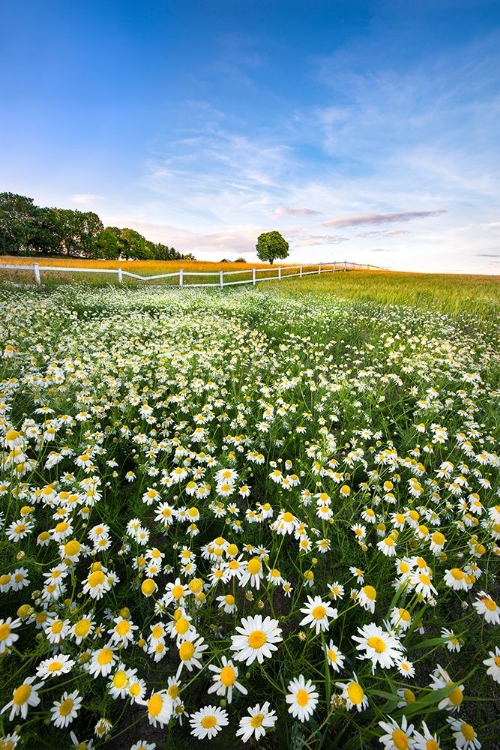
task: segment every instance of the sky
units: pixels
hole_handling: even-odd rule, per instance
[[[407,271],[500,274],[500,0],[207,0],[17,0],[0,6],[0,190],[32,197],[36,205],[95,211],[106,225],[134,228],[153,242],[161,242],[202,260],[255,259],[258,234],[276,229],[289,241],[291,262],[348,261]]]

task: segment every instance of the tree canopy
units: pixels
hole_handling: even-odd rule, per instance
[[[265,232],[258,237],[256,248],[258,258],[264,262],[268,261],[272,265],[275,259],[283,259],[289,256],[289,244],[278,231]]]
[[[0,195],[0,254],[40,256],[55,255],[67,255],[81,258],[179,260],[195,260],[191,253],[184,255],[162,243],[153,243],[134,230],[127,228],[105,227],[97,213],[69,209],[37,207],[32,198],[3,191]]]

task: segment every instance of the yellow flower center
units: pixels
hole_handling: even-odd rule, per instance
[[[488,610],[493,611],[497,610],[497,606],[495,602],[490,598],[486,598],[483,600],[484,604]]]
[[[363,591],[367,598],[373,601],[377,600],[376,599],[376,589],[373,587],[369,585],[363,587]]]
[[[24,684],[15,690],[13,697],[13,703],[18,706],[25,704],[28,700],[31,694],[32,690],[32,686],[28,684]]]
[[[68,522],[63,521],[63,522],[58,523],[55,528],[55,533],[59,533],[63,532],[67,530],[69,526]]]
[[[62,631],[63,627],[63,622],[60,620],[58,620],[52,624],[51,629],[52,633],[57,634],[58,634]]]
[[[130,624],[127,620],[123,620],[118,623],[116,627],[116,631],[118,635],[123,636],[130,631]]]
[[[188,662],[193,656],[195,652],[195,648],[192,642],[186,641],[180,646],[179,651],[179,655],[182,661]]]
[[[182,635],[186,633],[188,630],[190,626],[189,621],[185,618],[180,618],[176,623],[175,625],[175,629],[177,633]]]
[[[411,705],[410,704],[415,702],[416,701],[416,697],[412,690],[408,689],[404,689],[403,694],[404,699],[407,705]]]
[[[208,716],[204,716],[201,720],[201,724],[205,729],[209,729],[217,725],[217,720],[215,716],[211,715]]]
[[[11,632],[10,624],[6,623],[0,625],[0,641],[6,640],[9,636]]]
[[[68,556],[73,556],[79,553],[81,547],[80,543],[76,540],[71,540],[65,545],[64,550],[65,554]]]
[[[261,569],[261,563],[260,558],[256,557],[253,557],[248,563],[247,568],[248,572],[252,575],[255,575],[259,573]]]
[[[297,692],[296,696],[296,700],[299,706],[304,707],[309,704],[309,695],[307,691],[303,689],[301,689]]]
[[[233,595],[229,594],[227,595],[225,595],[225,603],[229,606],[233,606],[235,602],[235,599]]]
[[[219,678],[222,683],[225,687],[230,687],[235,683],[236,677],[235,671],[231,666],[226,666],[221,670]]]
[[[59,712],[61,716],[67,716],[71,713],[74,704],[72,699],[68,698],[61,703],[59,708]]]
[[[293,514],[289,512],[285,512],[283,515],[283,519],[286,523],[290,523],[293,522],[294,518]]]
[[[461,731],[463,735],[466,740],[471,741],[476,737],[476,735],[475,731],[471,725],[466,723],[463,723],[460,728]]]
[[[463,699],[463,694],[462,690],[458,687],[455,687],[448,696],[448,697],[450,701],[454,706],[458,706],[462,703]]]
[[[162,696],[155,692],[151,697],[148,702],[148,711],[151,716],[156,717],[160,714],[163,706],[163,701]]]
[[[458,581],[462,580],[464,578],[464,574],[461,570],[457,568],[453,568],[450,572],[453,578],[457,580]]]
[[[393,731],[392,735],[392,739],[395,746],[399,750],[405,750],[409,747],[408,738],[405,732],[398,728]]]
[[[254,649],[258,649],[262,647],[266,643],[267,639],[266,634],[260,630],[256,630],[249,634],[248,639],[248,643],[250,647]]]
[[[311,613],[314,619],[319,620],[323,619],[326,615],[326,608],[322,605],[317,605],[312,611]]]
[[[60,670],[63,666],[61,662],[59,661],[54,661],[49,664],[48,669],[50,672],[54,672]]]
[[[109,664],[112,660],[113,656],[113,652],[108,648],[103,648],[98,655],[97,660],[100,665],[105,665]]]
[[[173,685],[169,687],[167,691],[169,696],[172,700],[176,700],[180,692],[179,686],[177,685]]]
[[[127,683],[127,677],[125,671],[121,670],[114,675],[113,680],[113,686],[119,689],[124,688]]]
[[[445,539],[444,535],[440,532],[435,532],[432,536],[432,540],[436,545],[440,546],[444,544],[445,540]]]
[[[184,595],[184,587],[180,585],[175,585],[172,590],[172,594],[175,599],[181,599]]]
[[[90,630],[91,624],[90,620],[84,618],[77,623],[75,627],[74,631],[77,637],[83,637],[88,634],[89,630]]]
[[[386,649],[386,645],[384,641],[380,638],[375,636],[373,636],[368,639],[367,644],[372,648],[378,653],[383,653]]]
[[[263,722],[264,718],[264,714],[258,713],[260,714],[255,714],[251,719],[250,724],[253,728],[257,728],[261,726]]]
[[[425,574],[420,574],[419,576],[420,582],[427,586],[430,585],[431,582],[429,577]]]
[[[97,570],[90,575],[88,579],[88,583],[91,589],[97,586],[103,584],[106,580],[105,575],[101,570]]]
[[[335,651],[331,649],[329,649],[327,653],[328,657],[330,660],[330,661],[334,663],[337,662],[337,655]]]
[[[360,685],[355,682],[351,682],[347,688],[347,693],[350,701],[355,705],[359,705],[363,701],[364,695],[364,691]]]

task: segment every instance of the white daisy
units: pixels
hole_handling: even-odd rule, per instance
[[[53,657],[43,660],[38,666],[36,671],[37,677],[45,680],[50,677],[68,673],[69,673],[76,662],[67,655],[59,654]]]
[[[39,705],[40,699],[37,691],[45,684],[41,682],[33,684],[36,678],[34,675],[26,679],[22,685],[14,689],[13,693],[13,697],[11,701],[3,707],[1,713],[5,713],[10,707],[11,711],[9,717],[9,721],[12,721],[15,717],[19,715],[24,719],[26,719],[29,706],[35,707]]]
[[[308,600],[305,606],[299,610],[307,616],[300,621],[300,626],[309,624],[311,628],[315,629],[317,635],[321,631],[327,631],[330,625],[329,617],[336,620],[338,614],[338,610],[333,608],[327,604],[323,602],[320,596],[312,597],[308,595]]]
[[[213,706],[207,706],[193,713],[189,721],[191,728],[191,734],[195,737],[201,740],[206,738],[211,739],[221,731],[223,726],[227,726],[229,722],[227,712],[223,709]]]
[[[227,696],[227,703],[231,704],[233,688],[237,689],[242,693],[246,695],[248,691],[243,685],[237,681],[238,675],[238,669],[233,663],[224,656],[222,656],[222,667],[218,667],[214,665],[209,665],[209,670],[215,673],[212,677],[214,684],[208,689],[208,693],[215,693],[219,696]]]
[[[308,720],[313,714],[318,702],[319,694],[315,689],[315,685],[309,680],[306,681],[302,674],[298,678],[294,678],[288,685],[288,693],[286,697],[286,701],[289,705],[288,711],[294,717],[303,722]]]
[[[239,723],[240,728],[236,731],[236,736],[241,736],[242,741],[247,742],[253,735],[257,741],[266,734],[266,729],[273,728],[277,720],[275,711],[269,711],[269,702],[265,702],[262,707],[258,704],[252,708],[248,709],[249,716],[244,716]]]
[[[448,718],[447,720],[453,732],[457,748],[460,750],[478,750],[481,748],[481,744],[473,727],[466,722],[451,718]]]
[[[325,651],[328,662],[333,669],[337,672],[342,669],[344,665],[345,657],[340,651],[337,646],[336,647],[331,639],[329,643],[326,647]]]
[[[234,658],[238,661],[244,661],[248,667],[256,658],[259,663],[263,663],[264,659],[272,656],[272,652],[277,650],[277,643],[282,641],[281,630],[278,626],[278,621],[269,617],[263,619],[261,615],[257,615],[242,619],[241,626],[236,627],[236,631],[240,634],[231,636],[232,641],[230,649],[236,652]]]
[[[406,716],[402,716],[401,726],[393,719],[389,717],[389,721],[383,722],[379,722],[379,726],[387,733],[379,738],[379,742],[384,745],[384,750],[409,750],[414,747],[412,735],[414,730],[414,726],[407,723]]]
[[[76,690],[71,693],[64,692],[60,701],[55,701],[51,709],[51,717],[54,724],[57,728],[63,728],[69,725],[76,717],[81,706],[82,698]]]
[[[496,683],[500,683],[500,648],[496,646],[495,652],[491,651],[489,653],[490,658],[483,661],[483,665],[484,664],[489,667],[487,674],[491,676]]]
[[[375,670],[375,668],[379,663],[382,668],[390,668],[401,658],[405,649],[397,638],[373,623],[371,623],[358,629],[359,636],[353,636],[352,639],[358,642],[357,650],[366,652],[357,657],[360,659],[370,659],[372,662],[372,674]]]
[[[351,681],[344,683],[337,682],[335,686],[342,688],[341,698],[345,701],[347,710],[350,710],[355,707],[359,712],[368,707],[368,700],[362,687],[358,681],[357,675],[353,672],[353,678]]]
[[[500,624],[500,608],[494,600],[482,590],[478,595],[477,600],[473,602],[473,606],[479,614],[483,616],[486,622],[490,624]]]

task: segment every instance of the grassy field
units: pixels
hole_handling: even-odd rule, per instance
[[[453,314],[460,313],[473,313],[485,318],[498,316],[500,312],[500,276],[408,273],[385,271],[363,271],[354,270],[346,272],[340,271],[333,273],[327,272],[287,280],[283,286],[281,281],[266,281],[281,293],[289,296],[300,295],[309,292],[321,296],[337,295],[343,298],[358,301],[371,301],[383,304],[402,304],[437,310]],[[185,270],[185,284],[218,283],[221,269],[226,274],[225,281],[251,279],[253,267],[260,270],[258,278],[276,275],[278,264],[271,266],[261,263],[226,263],[174,261],[165,262],[151,261],[91,261],[67,258],[41,258],[37,261],[41,265],[73,267],[83,269],[90,266],[102,269],[121,269],[143,276],[151,276],[159,274],[177,273],[181,267]],[[116,272],[108,276],[80,273],[71,275],[52,273],[43,274],[43,283],[48,284],[73,283],[79,280],[100,286],[116,282]],[[33,283],[33,273],[0,271],[0,279],[10,279],[19,283]],[[32,265],[33,258],[15,258],[0,255],[0,263],[13,263],[21,265]],[[165,280],[151,282],[178,285],[178,277]],[[125,283],[134,287],[144,284],[125,277]],[[284,279],[289,271],[286,264],[282,264]],[[304,265],[304,272],[312,270],[312,266]],[[227,275],[237,271],[242,273],[231,277]],[[197,274],[212,273],[209,278]]]
[[[423,309],[438,310],[449,313],[476,313],[482,316],[498,317],[500,313],[500,276],[440,274],[364,271],[352,271],[345,273],[327,274],[300,279],[289,279],[283,287],[287,294],[300,295],[306,290],[321,296],[337,295],[355,301],[373,301],[384,305],[399,304],[416,306]],[[276,288],[278,282],[267,282]]]
[[[349,272],[222,291],[67,284],[46,288],[0,286],[0,748],[94,747],[115,750],[261,747],[267,750],[359,750],[454,747],[497,748],[500,740],[499,558],[500,554],[500,323],[497,278],[460,277],[460,292],[449,277]]]

